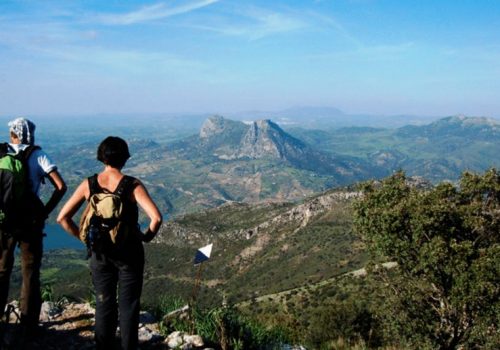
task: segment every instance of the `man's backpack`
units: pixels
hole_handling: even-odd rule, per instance
[[[43,210],[43,206],[37,196],[31,191],[27,161],[33,151],[41,148],[38,146],[30,146],[16,154],[9,153],[9,145],[6,143],[0,143],[0,230],[3,232],[10,231],[14,228],[21,228],[32,222],[29,218],[34,218],[36,212]]]
[[[102,190],[97,181],[97,175],[88,178],[90,193],[89,201],[81,217],[79,230],[80,236],[80,240],[86,244],[89,256],[92,252],[101,253],[107,249],[110,245],[116,245],[121,241],[125,240],[130,228],[126,221],[124,214],[124,203],[127,201],[135,179],[128,176],[123,177],[114,192],[106,192]]]

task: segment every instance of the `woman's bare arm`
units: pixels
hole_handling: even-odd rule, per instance
[[[143,240],[148,242],[154,238],[160,227],[162,222],[162,216],[155,203],[154,203],[146,189],[142,183],[135,187],[133,194],[135,199],[141,208],[143,209],[150,220],[148,231],[144,235]]]

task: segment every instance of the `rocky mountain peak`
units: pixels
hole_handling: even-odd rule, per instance
[[[301,152],[306,146],[299,140],[294,138],[281,129],[277,124],[269,120],[259,120],[252,123],[241,141],[238,157],[260,158],[269,157],[283,159],[287,159],[290,152]]]
[[[264,119],[262,120],[258,120],[253,123],[255,125],[259,128],[259,129],[264,130],[276,129],[282,132],[283,132],[279,126],[275,123],[268,119]]]
[[[199,134],[200,138],[205,139],[215,136],[224,132],[229,121],[221,116],[215,115],[206,119],[202,126]]]

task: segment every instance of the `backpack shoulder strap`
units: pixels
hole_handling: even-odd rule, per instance
[[[125,175],[120,181],[117,187],[113,193],[118,196],[122,199],[131,192],[132,189],[135,188],[136,184],[136,179],[130,176]]]
[[[37,145],[29,145],[29,146],[19,153],[19,157],[22,161],[26,162],[30,157],[33,152],[37,150],[41,150],[41,147]]]
[[[0,157],[5,157],[3,156],[7,155],[9,147],[8,143],[0,143]]]
[[[88,177],[87,181],[88,180],[90,195],[89,197],[93,195],[94,194],[103,192],[102,189],[99,184],[97,178],[97,176],[99,175],[95,174],[92,176]]]

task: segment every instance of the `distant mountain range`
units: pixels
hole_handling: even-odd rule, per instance
[[[162,209],[174,215],[214,207],[230,202],[295,201],[333,187],[348,185],[367,179],[384,177],[401,168],[411,175],[418,175],[435,182],[446,180],[455,181],[464,170],[483,171],[490,167],[500,167],[500,125],[495,119],[458,116],[443,118],[426,125],[410,125],[393,129],[366,127],[353,127],[321,130],[294,127],[288,124],[283,125],[267,119],[243,122],[218,116],[212,116],[205,119],[197,133],[186,136],[186,128],[179,135],[157,118],[153,124],[137,125],[128,139],[133,157],[128,162],[126,171],[143,180]],[[63,147],[57,147],[57,141],[48,144],[50,153],[57,161],[64,176],[72,187],[77,185],[83,177],[100,170],[101,166],[95,159],[96,137],[89,137],[90,142],[75,144],[77,138],[65,137]],[[170,142],[161,141],[162,130],[168,133]],[[86,134],[93,135],[88,129]]]
[[[420,126],[410,125],[395,129],[365,128],[353,127],[327,131],[306,130],[297,128],[287,130],[292,134],[315,147],[331,153],[356,156],[361,158],[374,165],[386,168],[391,172],[398,169],[404,169],[408,174],[422,176],[434,182],[445,180],[455,181],[465,170],[480,172],[492,167],[500,167],[500,160],[497,155],[500,151],[500,122],[494,119],[481,117],[452,116],[440,119],[432,123]]]
[[[203,157],[212,157],[216,161],[247,161],[258,160],[275,162],[298,169],[312,171],[318,174],[332,176],[339,184],[343,184],[361,179],[370,175],[375,176],[380,175],[375,168],[360,159],[331,154],[318,150],[286,132],[275,123],[270,120],[262,120],[246,123],[230,120],[217,115],[207,118],[200,131],[198,137],[193,137],[186,141],[172,144],[171,148],[174,152],[178,150],[180,156],[189,157],[193,154],[197,154]]]
[[[440,118],[433,116],[399,115],[382,115],[360,114],[350,114],[334,107],[300,106],[277,111],[252,111],[229,114],[231,118],[239,120],[271,119],[283,127],[288,126],[292,126],[310,129],[336,129],[346,127],[367,127],[390,128],[396,128],[408,125],[421,125],[430,123]]]

